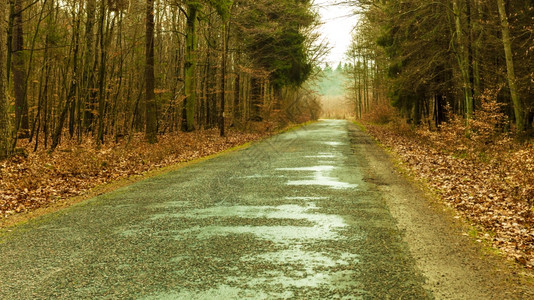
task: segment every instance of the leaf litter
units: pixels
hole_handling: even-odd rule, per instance
[[[433,131],[426,129],[413,129],[396,121],[387,125],[364,123],[368,133],[393,152],[399,159],[402,167],[406,169],[418,180],[431,187],[440,197],[445,204],[453,208],[459,216],[467,219],[479,230],[476,237],[478,241],[489,241],[507,257],[530,269],[534,269],[534,144],[518,144],[508,135],[491,126],[487,126],[487,122],[473,121],[468,129],[462,120],[453,120],[441,127],[439,131]]]
[[[145,142],[143,133],[133,136],[130,141],[109,142],[97,148],[93,139],[87,138],[81,143],[66,140],[51,154],[45,150],[31,151],[34,146],[22,141],[18,146],[24,149],[27,156],[18,155],[0,162],[0,220],[15,214],[32,211],[36,209],[53,205],[74,196],[82,195],[94,187],[120,179],[142,174],[163,167],[204,157],[273,134],[265,131],[251,132],[240,132],[236,130],[230,130],[225,137],[220,137],[216,128],[188,133],[179,132],[167,134],[159,137],[159,143],[151,145]]]

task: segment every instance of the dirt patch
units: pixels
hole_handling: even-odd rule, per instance
[[[470,227],[456,218],[448,207],[431,200],[431,196],[412,184],[396,171],[389,155],[383,150],[366,134],[359,129],[355,124],[349,126],[353,147],[359,148],[358,152],[366,154],[370,183],[377,182],[377,188],[383,192],[383,196],[392,214],[397,221],[397,225],[404,233],[404,238],[415,261],[417,267],[427,279],[426,286],[437,299],[534,299],[534,282],[532,274],[516,265],[510,264],[491,252],[489,248],[467,236]]]

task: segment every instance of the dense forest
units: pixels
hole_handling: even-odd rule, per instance
[[[356,94],[355,100],[358,114],[369,109],[375,103],[391,101],[401,114],[414,124],[426,122],[435,128],[453,114],[468,121],[474,118],[486,102],[494,101],[509,118],[500,126],[505,130],[512,130],[523,136],[525,132],[531,133],[534,116],[534,92],[532,88],[534,80],[534,2],[530,0],[494,0],[490,1],[470,0],[407,1],[391,0],[356,0],[343,2],[353,5],[360,19],[352,45],[347,54],[352,70],[351,90]]]
[[[118,140],[143,131],[147,141],[153,143],[164,133],[218,127],[222,136],[226,127],[245,128],[247,123],[283,117],[291,119],[305,118],[319,108],[302,109],[300,103],[306,104],[311,94],[302,92],[298,89],[310,75],[323,47],[314,42],[317,38],[313,30],[318,22],[310,0],[263,0],[259,1],[227,0],[8,0],[0,3],[0,68],[0,158],[12,154],[21,140],[32,144],[33,149],[54,150],[63,139],[81,141],[89,137],[99,144]]]
[[[466,219],[476,228],[471,234],[477,241],[491,244],[508,257],[529,268],[534,268],[534,146],[532,142],[534,110],[534,0],[442,0],[432,1],[410,0],[350,0],[343,3],[352,6],[359,20],[347,57],[348,88],[355,115],[361,119],[368,132],[395,154],[403,169],[438,196],[439,201],[453,208],[456,214]]]

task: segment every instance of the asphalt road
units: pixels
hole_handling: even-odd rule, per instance
[[[402,235],[388,209],[378,183],[366,173],[368,165],[359,145],[370,140],[355,139],[347,121],[327,120],[276,136],[248,148],[137,183],[64,210],[31,221],[2,236],[0,243],[0,299],[92,299],[97,298],[120,299],[273,299],[288,298],[311,299],[424,299],[433,298],[432,293],[423,288],[424,278],[417,272]]]

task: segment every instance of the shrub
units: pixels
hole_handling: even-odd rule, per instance
[[[363,115],[363,118],[365,121],[377,124],[387,124],[391,122],[397,118],[397,113],[395,109],[388,103],[379,103],[379,104],[372,106],[371,110]]]

